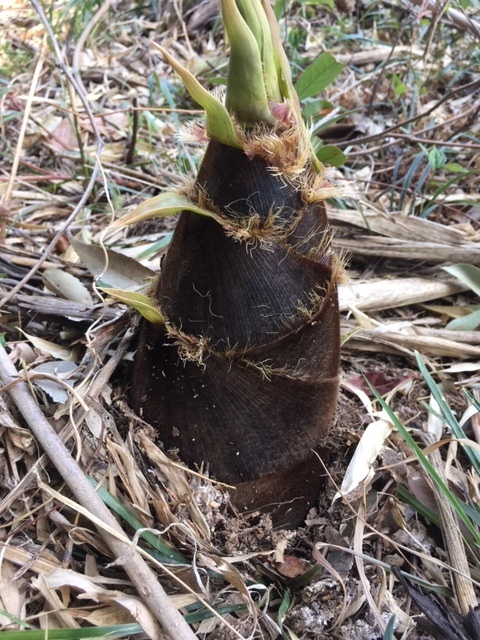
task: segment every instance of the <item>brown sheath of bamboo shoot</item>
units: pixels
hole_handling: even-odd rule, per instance
[[[154,297],[166,321],[165,327],[143,321],[133,371],[129,400],[138,414],[156,428],[166,450],[177,449],[181,459],[191,467],[205,463],[214,478],[238,487],[231,497],[240,510],[263,508],[271,512],[276,525],[293,526],[299,523],[317,497],[324,480],[323,468],[316,454],[323,456],[328,449],[328,432],[333,420],[337,398],[340,339],[337,282],[341,266],[330,248],[331,235],[323,202],[311,197],[315,176],[308,164],[299,177],[287,177],[258,155],[250,158],[243,151],[211,139],[190,197],[220,215],[221,222],[189,212],[182,212],[169,249],[163,261]]]

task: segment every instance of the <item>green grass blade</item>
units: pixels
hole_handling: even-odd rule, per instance
[[[452,331],[475,331],[480,325],[480,310],[476,310],[468,314],[468,315],[456,318],[448,323],[445,328]]]
[[[147,259],[159,252],[165,249],[169,245],[171,241],[173,236],[173,232],[169,232],[162,238],[153,244],[138,255],[136,259],[141,260]]]
[[[285,590],[282,601],[279,608],[277,616],[277,621],[280,628],[282,630],[284,618],[287,614],[292,603],[291,593],[287,590]]]
[[[480,535],[463,508],[461,503],[457,498],[450,490],[428,459],[405,427],[374,387],[370,383],[366,378],[367,383],[371,389],[380,405],[384,409],[392,423],[397,429],[416,456],[424,469],[439,489],[445,496],[459,517],[464,523],[476,544],[480,546]]]
[[[144,529],[145,525],[139,520],[119,501],[115,498],[105,489],[97,486],[98,484],[96,480],[89,476],[87,477],[105,504],[130,525],[134,530]],[[157,553],[156,557],[159,561],[167,563],[191,564],[188,560],[162,540],[155,534],[149,531],[142,531],[141,536]]]
[[[460,440],[468,440],[463,430],[460,426],[448,403],[445,400],[438,386],[430,374],[419,353],[416,356],[419,369],[440,409],[441,416],[449,427],[456,438]],[[469,459],[477,474],[480,475],[480,458],[478,453],[469,447],[464,447],[465,452]]]
[[[408,505],[430,522],[438,526],[440,525],[440,520],[438,514],[426,506],[414,496],[404,486],[400,485],[397,488],[397,496],[400,501]]]
[[[2,640],[80,640],[84,638],[119,638],[143,632],[142,626],[134,623],[129,624],[117,625],[110,626],[75,629],[24,630],[2,632]]]
[[[214,614],[211,610],[205,609],[204,610],[197,612],[185,615],[185,621],[189,624],[197,623],[207,619],[213,618]],[[213,607],[218,615],[222,615],[238,611],[243,611],[247,609],[247,604],[232,604],[228,605]]]
[[[398,208],[402,212],[404,207],[406,197],[409,193],[410,188],[410,184],[420,164],[427,154],[425,152],[421,152],[416,156],[411,165],[403,181],[402,187],[403,187],[400,197]]]
[[[30,628],[31,628],[31,625],[14,615],[2,609],[0,609],[0,616],[2,616],[8,618],[13,624],[17,625],[23,629]]]
[[[447,181],[435,190],[428,201],[423,204],[423,210],[419,217],[426,218],[429,212],[431,207],[435,204],[437,200],[440,195],[448,190],[453,184],[457,183],[460,179],[458,175],[455,175],[454,177]],[[464,179],[472,174],[477,173],[476,171],[471,171],[461,175],[462,179]]]
[[[383,640],[394,640],[394,632],[396,621],[396,616],[394,613],[390,618],[384,633]]]
[[[478,296],[480,296],[480,268],[471,264],[460,263],[442,268],[447,272],[457,278],[472,290]]]

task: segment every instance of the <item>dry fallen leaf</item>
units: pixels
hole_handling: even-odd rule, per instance
[[[0,567],[0,609],[13,616],[21,620],[24,615],[24,610],[27,593],[25,582],[22,578],[18,579],[14,579],[16,572],[15,566],[3,558]],[[0,613],[0,626],[7,626],[12,623],[11,618]]]
[[[75,276],[61,269],[46,269],[43,274],[44,280],[48,289],[52,291],[61,297],[75,302],[82,303],[88,308],[95,306],[93,300],[88,290],[82,282]]]
[[[63,384],[58,383],[52,379],[37,377],[33,379],[34,384],[45,392],[53,402],[61,404],[67,402],[70,394],[65,385],[72,387],[75,379],[73,372],[78,369],[77,365],[73,362],[69,361],[56,361],[52,360],[41,364],[30,369],[31,372],[40,373],[45,373],[51,376],[62,378]]]
[[[141,289],[156,276],[155,272],[142,265],[136,260],[115,251],[95,245],[87,244],[76,239],[72,239],[72,245],[84,264],[94,276],[100,276],[103,283],[115,288],[134,291]]]
[[[282,575],[287,578],[295,578],[301,575],[307,571],[311,566],[308,562],[302,559],[292,556],[288,555],[284,555],[283,562],[275,563],[275,567],[278,572]]]
[[[152,640],[162,640],[162,634],[159,625],[152,614],[140,598],[123,593],[119,591],[106,589],[93,582],[86,577],[71,570],[59,568],[44,576],[46,585],[52,590],[59,589],[65,586],[69,586],[83,593],[78,594],[79,599],[92,599],[99,602],[111,605],[115,604],[119,605],[129,612],[133,619],[141,625],[148,637]]]
[[[377,458],[380,451],[393,428],[392,424],[385,413],[381,412],[379,419],[369,424],[365,430],[358,444],[354,454],[343,479],[340,491],[335,495],[334,500],[343,495],[347,495],[353,491],[363,482],[367,481],[373,477],[373,464]]]
[[[51,356],[57,360],[71,361],[72,357],[72,352],[71,350],[46,340],[22,331],[23,335],[31,342],[36,349]]]

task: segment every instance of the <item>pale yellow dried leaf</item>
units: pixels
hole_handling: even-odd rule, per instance
[[[380,451],[393,428],[393,426],[385,413],[382,418],[369,424],[365,430],[357,446],[354,454],[349,464],[342,482],[340,490],[335,496],[334,500],[353,491],[363,482],[367,482],[374,476],[373,464],[377,458]]]
[[[78,255],[83,263],[94,276],[100,277],[102,282],[112,287],[124,290],[130,290],[135,291],[144,287],[155,277],[156,273],[145,267],[137,261],[117,251],[93,244],[82,241],[77,237],[71,239],[72,245]]]
[[[469,405],[462,415],[462,416],[459,421],[459,425],[463,428],[471,419],[476,414],[480,413],[476,406],[472,405],[474,404],[469,404]]]
[[[0,395],[0,426],[5,427],[12,430],[18,430],[22,428],[19,425],[14,419],[11,414],[5,402],[4,398]]]
[[[166,477],[166,481],[174,492],[178,498],[183,498],[186,502],[188,511],[193,523],[194,523],[203,539],[209,541],[211,537],[210,527],[191,493],[186,474],[187,470],[183,470],[180,466],[172,462],[155,444],[144,432],[140,432],[135,436],[143,450],[148,457]]]
[[[357,396],[364,406],[367,411],[368,415],[373,418],[375,412],[374,411],[372,401],[367,394],[367,393],[355,385],[351,384],[346,380],[342,380],[342,388],[346,389],[353,394]]]
[[[161,640],[162,636],[158,623],[148,608],[141,599],[135,596],[128,595],[119,591],[106,589],[96,584],[86,577],[69,569],[58,568],[43,578],[51,591],[65,586],[69,586],[83,592],[78,595],[78,599],[92,599],[98,602],[109,604],[117,604],[127,610],[134,620],[141,625],[148,637],[154,640]]]
[[[456,373],[473,372],[480,373],[480,362],[469,362],[455,363],[446,367],[442,369],[443,372],[450,373]]]
[[[463,262],[480,265],[480,243],[477,235],[468,234],[464,229],[457,229],[416,217],[397,214],[387,215],[367,210],[362,211],[329,209],[330,219],[343,227],[342,235],[334,239],[334,244],[339,248],[355,254],[406,259],[418,261],[419,259],[435,262],[458,262],[460,255]],[[347,226],[349,233],[344,232]]]
[[[48,574],[39,574],[38,576],[31,579],[31,585],[38,590],[48,603],[50,608],[55,612],[55,616],[58,620],[62,628],[80,628],[80,624],[76,622],[76,621],[67,609],[61,599],[56,592],[54,587],[52,587],[48,580]]]
[[[157,621],[150,610],[140,598],[119,591],[105,590],[91,594],[87,593],[78,595],[79,599],[89,599],[93,595],[96,600],[101,603],[106,604],[116,603],[128,611],[131,616],[142,628],[150,640],[164,640],[164,636]]]
[[[94,306],[93,300],[88,290],[78,277],[61,269],[46,269],[43,274],[43,278],[47,288],[61,297],[79,303],[84,304],[86,308],[90,308]]]
[[[129,611],[117,604],[114,604],[109,606],[99,608],[86,615],[84,619],[92,625],[95,626],[106,626],[124,624],[128,624],[134,622],[134,618]]]
[[[10,343],[11,348],[10,355],[13,363],[24,362],[28,365],[35,361],[38,357],[35,351],[27,341],[23,342]]]
[[[8,429],[7,436],[15,449],[20,453],[19,458],[23,456],[23,452],[32,455],[37,451],[37,447],[35,439],[29,430],[18,427],[19,428],[12,428]],[[9,455],[10,459],[14,459],[16,462],[15,455],[15,451],[9,448]],[[2,421],[0,416],[0,425]]]
[[[13,190],[11,193],[11,198],[16,200],[23,201],[34,201],[47,202],[51,203],[52,198],[51,194],[36,191]],[[7,189],[7,183],[0,183],[0,195],[6,194]]]
[[[457,318],[464,317],[468,315],[472,312],[472,308],[467,306],[440,305],[426,304],[422,305],[422,307],[430,311],[441,315],[445,315],[452,318]]]
[[[356,330],[351,324],[341,332],[345,334],[351,333],[353,337],[344,343],[344,348],[357,349],[368,351],[391,353],[405,353],[413,356],[416,350],[423,354],[449,357],[458,359],[475,358],[480,358],[480,347],[467,343],[454,340],[456,332],[447,332],[452,335],[452,339],[430,335],[422,335],[419,329],[415,331],[413,327],[408,327],[404,322],[404,326],[402,331],[392,329],[387,326],[375,327],[369,330],[363,328]]]
[[[16,572],[15,565],[3,558],[0,561],[0,609],[19,619],[24,618],[25,614],[26,596],[29,591],[25,588],[26,584],[24,579],[14,579]],[[0,626],[12,624],[10,619],[0,613]]]
[[[201,553],[197,555],[199,563],[208,568],[219,573],[242,595],[253,618],[256,620],[256,609],[250,593],[245,582],[246,578],[240,572],[237,568],[228,562],[225,558],[212,554],[207,555]]]
[[[20,330],[25,336],[34,346],[38,350],[49,355],[58,360],[68,361],[72,361],[72,351],[57,344],[27,333],[21,329]]]
[[[348,223],[356,227],[396,240],[433,243],[462,246],[469,241],[468,235],[463,231],[421,218],[399,214],[386,215],[366,210],[344,210],[329,208],[329,217],[332,222],[338,222],[344,225]]]
[[[357,597],[350,602],[348,604],[345,611],[345,620],[355,615],[361,608],[364,604],[366,598],[365,594],[360,591]]]
[[[99,134],[103,137],[116,141],[127,138],[129,134],[129,121],[126,113],[121,111],[107,114],[94,114],[95,125]],[[92,125],[88,117],[78,117],[78,127],[85,131],[93,132]]]
[[[24,567],[28,565],[29,570],[39,573],[47,573],[59,566],[59,562],[52,554],[51,558],[46,558],[45,555],[50,555],[48,551],[42,551],[41,556],[32,553],[20,547],[17,547],[0,543],[0,550],[2,557],[8,560],[19,567]]]
[[[376,256],[418,261],[420,257],[424,261],[439,263],[457,261],[460,252],[464,261],[480,267],[480,243],[466,243],[460,247],[455,245],[443,245],[425,241],[401,240],[379,236],[372,236],[355,234],[353,238],[343,237],[337,237],[334,241],[334,246],[338,249],[353,254],[368,256]]]
[[[123,160],[125,154],[126,142],[123,140],[118,142],[107,142],[102,149],[101,160],[106,163],[118,163]],[[84,148],[86,153],[92,160],[96,160],[97,150],[96,145],[89,145]]]
[[[197,630],[197,634],[201,637],[208,637],[216,628],[220,626],[220,621],[215,617],[209,618],[201,621],[199,625]]]
[[[87,426],[91,433],[98,441],[101,437],[103,432],[103,420],[101,415],[91,406],[84,419]]]
[[[394,60],[398,55],[407,53],[412,56],[418,57],[423,56],[425,52],[422,48],[410,45],[400,45],[392,48],[391,44],[357,52],[342,54],[335,54],[336,61],[346,65],[357,66],[361,66],[381,62],[387,60]]]
[[[45,135],[46,141],[46,146],[56,153],[64,153],[78,150],[78,139],[71,125],[71,122],[66,118],[62,118],[56,127],[51,132],[51,136]]]

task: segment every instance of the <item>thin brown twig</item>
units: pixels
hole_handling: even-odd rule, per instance
[[[457,120],[464,118],[478,110],[478,105],[475,104],[465,111],[439,123],[429,127],[425,127],[422,129],[405,135],[419,136],[424,133],[430,133],[437,129],[441,128]],[[392,135],[392,140],[368,149],[369,153],[375,153],[379,151],[382,151],[398,143],[397,139]],[[365,156],[365,149],[357,151],[348,151],[348,158],[361,155]],[[363,138],[358,138],[353,141],[350,141],[350,145],[355,146],[362,143]],[[379,138],[383,137],[383,132],[382,134],[378,134]],[[428,143],[432,143],[432,140],[428,139]],[[337,144],[337,146],[341,146],[341,144]]]
[[[386,625],[374,600],[370,589],[370,585],[365,572],[364,560],[361,556],[363,552],[363,543],[366,514],[365,499],[362,499],[358,507],[358,515],[356,519],[353,546],[355,552],[356,550],[355,561],[364,593],[369,605],[371,611],[382,634],[385,633]]]
[[[426,40],[426,44],[423,56],[423,60],[427,60],[429,54],[439,25],[446,8],[451,0],[445,0],[442,5],[435,3],[435,5],[432,9],[433,19],[428,28],[428,31],[425,38]],[[423,3],[421,7],[425,7],[425,3]],[[419,13],[418,17],[419,19],[422,17]],[[428,6],[428,0],[427,3]]]
[[[136,179],[140,182],[149,186],[164,187],[165,183],[154,176],[147,173],[143,173],[127,167],[121,166],[120,167],[114,163],[108,162],[102,162],[102,166],[104,169],[108,169],[119,175],[124,175]],[[157,168],[155,169],[164,177],[172,181],[178,180],[179,176],[175,173],[165,169]]]
[[[15,152],[8,182],[6,190],[0,203],[0,244],[5,244],[5,235],[6,221],[9,215],[10,200],[18,170],[20,162],[20,158],[32,106],[33,100],[44,62],[46,49],[46,43],[44,39],[42,44],[29,91]]]
[[[125,161],[127,165],[131,165],[134,159],[138,133],[139,123],[139,113],[137,109],[137,98],[133,96],[132,105],[132,131],[129,143]]]
[[[446,119],[431,125],[430,124],[426,126],[421,129],[410,132],[410,135],[414,135],[418,136],[426,133],[430,133],[437,129],[442,128],[464,118],[471,117],[478,109],[478,105],[474,104],[462,112],[454,115]]]
[[[420,138],[413,135],[397,133],[393,133],[392,137],[408,140],[408,141],[423,144],[437,146],[454,147],[458,147],[469,150],[480,149],[480,144],[472,143],[464,143],[456,141],[454,142],[424,138]]]
[[[355,144],[362,144],[368,142],[373,142],[380,139],[397,130],[421,119],[427,117],[443,104],[451,99],[455,95],[461,92],[470,90],[473,91],[480,87],[480,80],[476,80],[472,82],[454,89],[444,96],[431,107],[424,112],[395,124],[385,129],[380,133],[355,139]],[[350,141],[336,143],[336,146],[340,148],[347,147],[353,143]],[[469,111],[477,108],[477,106],[473,106]],[[443,126],[444,122],[442,125],[436,125],[439,126]]]
[[[403,27],[397,33],[394,41],[391,46],[388,56],[385,61],[381,64],[381,68],[374,83],[371,93],[369,103],[366,112],[367,118],[372,111],[374,99],[381,81],[382,81],[388,65],[403,34]]]
[[[80,74],[80,56],[88,38],[95,27],[103,18],[108,12],[113,1],[114,0],[106,0],[104,2],[90,20],[79,37],[74,50],[72,58],[72,69],[75,76],[84,93],[87,94],[87,92]]]

